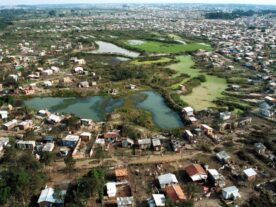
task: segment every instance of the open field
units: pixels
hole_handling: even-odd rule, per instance
[[[192,93],[185,96],[181,96],[181,97],[185,102],[189,104],[197,110],[201,110],[206,108],[215,106],[215,104],[211,102],[215,100],[215,99],[223,96],[222,93],[227,87],[227,84],[225,79],[214,76],[211,76],[197,69],[190,68],[195,64],[190,56],[180,56],[176,58],[181,62],[172,65],[169,67],[173,70],[177,71],[177,74],[174,75],[177,76],[184,73],[189,75],[191,79],[192,78],[195,77],[199,75],[204,75],[206,78],[206,82],[201,83],[201,85],[195,88],[194,88]],[[172,87],[172,88],[176,88],[178,84],[173,86]],[[182,83],[186,82],[188,80],[184,80]]]
[[[131,62],[132,64],[139,65],[145,64],[146,65],[161,63],[165,63],[170,61],[172,59],[165,57],[155,60],[151,60],[145,61],[135,60]]]
[[[147,52],[156,53],[176,53],[192,51],[199,50],[197,49],[211,50],[211,46],[204,44],[194,42],[186,44],[168,43],[157,41],[145,41],[141,44],[134,45],[130,44],[129,43],[128,41],[124,41],[124,44],[128,45],[130,47],[137,49],[143,50]]]

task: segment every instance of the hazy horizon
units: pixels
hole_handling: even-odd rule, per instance
[[[39,0],[39,2],[36,0],[24,0],[26,1],[18,0],[13,0],[11,3],[11,0],[1,0],[0,5],[23,5],[21,4],[28,5],[50,4],[78,4],[87,3],[94,4],[115,3],[138,3],[136,4],[145,3],[195,3],[212,4],[248,4],[269,5],[276,5],[276,1],[274,0],[243,0],[242,3],[241,2],[240,0],[139,0],[104,0],[99,3],[99,1],[95,0],[58,0],[60,1],[52,0]]]

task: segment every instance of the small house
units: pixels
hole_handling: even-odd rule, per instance
[[[127,87],[127,88],[132,90],[136,89],[136,85],[132,84],[129,84]]]
[[[189,106],[184,108],[183,107],[182,111],[184,115],[184,116],[189,117],[193,116],[192,117],[194,116],[194,109],[191,107]]]
[[[53,143],[47,143],[44,145],[43,146],[41,150],[43,152],[52,152],[55,146],[55,144]]]
[[[103,136],[106,141],[106,142],[110,142],[111,143],[116,141],[119,137],[119,132],[117,131],[109,131],[111,132],[104,133]]]
[[[213,135],[213,128],[212,128],[205,124],[201,124],[201,128],[205,134],[209,136]]]
[[[93,120],[91,119],[81,119],[81,121],[80,119],[81,125],[85,126],[89,126],[93,124]]]
[[[136,142],[138,142],[139,149],[146,150],[146,149],[150,149],[151,147],[152,142],[150,138],[145,138],[147,139],[140,139]]]
[[[213,186],[217,186],[221,187],[221,188],[225,186],[225,179],[223,175],[219,173],[216,169],[208,169],[207,171],[208,175],[208,179]]]
[[[175,175],[176,174],[169,173],[167,174],[165,174],[158,176],[158,179],[160,186],[162,189],[168,186],[170,186],[174,184],[178,184],[178,181]]]
[[[154,152],[155,151],[161,151],[162,147],[160,139],[158,139],[154,138],[153,140],[152,138],[152,144]]]
[[[248,181],[254,181],[255,180],[257,175],[256,171],[252,168],[248,168],[248,169],[243,170],[244,178]]]
[[[42,77],[43,76],[48,76],[53,75],[53,70],[49,69],[47,69],[41,72]]]
[[[148,206],[151,207],[165,207],[166,205],[166,199],[164,194],[152,194],[152,198],[148,200]]]
[[[129,148],[133,146],[135,142],[134,141],[134,140],[127,137],[128,138],[122,138],[122,139],[121,143],[123,148]]]
[[[226,121],[224,120],[229,120],[231,117],[231,112],[220,112],[220,114],[219,115],[221,120]]]
[[[37,116],[38,115],[42,117],[46,117],[50,115],[50,112],[47,110],[42,110],[44,109],[40,110],[37,112]]]
[[[47,187],[41,191],[39,198],[37,202],[39,206],[40,207],[44,207],[55,206],[60,207],[64,206],[64,198],[66,194],[66,190],[62,190],[58,196],[55,196],[55,190],[53,188],[49,188]]]
[[[79,83],[78,86],[80,88],[89,88],[90,86],[88,81],[83,81]]]
[[[1,110],[0,113],[0,118],[3,119],[7,119],[8,117],[8,111],[4,110]]]
[[[174,202],[176,203],[177,202],[181,201],[186,200],[186,197],[182,189],[179,184],[173,184],[173,185],[165,187],[163,190],[163,191],[167,197],[168,198]]]
[[[5,137],[0,137],[0,153],[4,148],[4,147],[8,145],[9,141],[9,138]]]
[[[65,146],[70,147],[74,147],[76,145],[80,138],[78,135],[68,135],[63,139],[62,140],[62,145]]]
[[[260,155],[264,155],[266,151],[266,147],[261,143],[255,143],[254,146],[256,152]]]
[[[83,141],[87,141],[91,140],[92,134],[88,132],[82,132],[80,135],[81,140]]]
[[[48,122],[52,124],[56,124],[61,122],[62,119],[61,116],[55,115],[56,114],[51,114],[47,119]]]
[[[31,129],[33,126],[33,121],[31,120],[28,120],[24,121],[18,124],[18,126],[20,130],[24,130]]]
[[[222,195],[223,199],[229,200],[230,199],[236,200],[236,199],[241,197],[239,193],[239,189],[235,186],[231,186],[229,187],[223,188],[222,191]]]
[[[127,180],[128,176],[128,172],[126,168],[117,168],[119,169],[115,169],[115,174],[116,180],[120,182],[120,181],[124,181]]]
[[[81,67],[77,67],[73,69],[73,72],[78,74],[82,74],[84,71],[85,70]]]
[[[131,197],[117,197],[117,207],[134,207],[135,203],[134,204],[134,199],[131,195]]]
[[[109,182],[105,184],[107,185],[106,186],[107,194],[109,198],[112,197],[116,197],[117,190],[116,185],[116,183],[114,182]]]
[[[34,141],[25,141],[21,140],[16,143],[17,148],[24,150],[27,149],[33,150],[35,148],[36,144],[36,142]]]
[[[4,130],[11,130],[12,129],[17,125],[18,121],[15,119],[12,120],[4,124],[2,125],[4,126],[2,126]]]
[[[190,177],[192,181],[197,181],[206,180],[208,176],[207,175],[207,174],[201,165],[197,164],[192,164],[188,166],[185,169],[186,174]]]
[[[229,154],[228,153],[224,151],[219,151],[221,152],[216,153],[216,156],[218,160],[224,163],[227,163],[230,159],[231,158]]]
[[[196,141],[193,134],[192,134],[190,130],[185,130],[184,133],[184,137],[191,143],[196,143]]]

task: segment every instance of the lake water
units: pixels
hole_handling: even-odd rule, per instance
[[[131,51],[120,47],[114,44],[108,42],[100,41],[96,41],[96,44],[100,47],[97,50],[93,51],[92,52],[92,53],[99,54],[105,54],[105,53],[109,54],[113,54],[124,55],[129,57],[133,57],[134,58],[139,56],[140,54],[136,52]]]
[[[90,118],[96,121],[104,121],[106,117],[107,113],[111,113],[117,108],[123,105],[123,98],[115,98],[104,96],[90,96],[88,97],[65,98],[61,97],[46,97],[38,98],[40,97],[29,99],[24,102],[27,107],[33,108],[38,110],[41,109],[47,109],[52,112],[67,113],[71,113],[81,118]],[[154,123],[159,127],[165,129],[173,128],[177,128],[183,126],[180,116],[174,111],[167,106],[163,99],[161,95],[155,92],[151,91],[145,91],[143,92],[138,92],[137,94],[131,95],[135,103],[136,107],[146,110],[152,113]]]

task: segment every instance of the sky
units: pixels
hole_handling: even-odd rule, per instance
[[[276,0],[0,0],[0,5],[7,5],[28,4],[56,4],[75,3],[229,3],[256,4],[265,4],[276,5]]]

